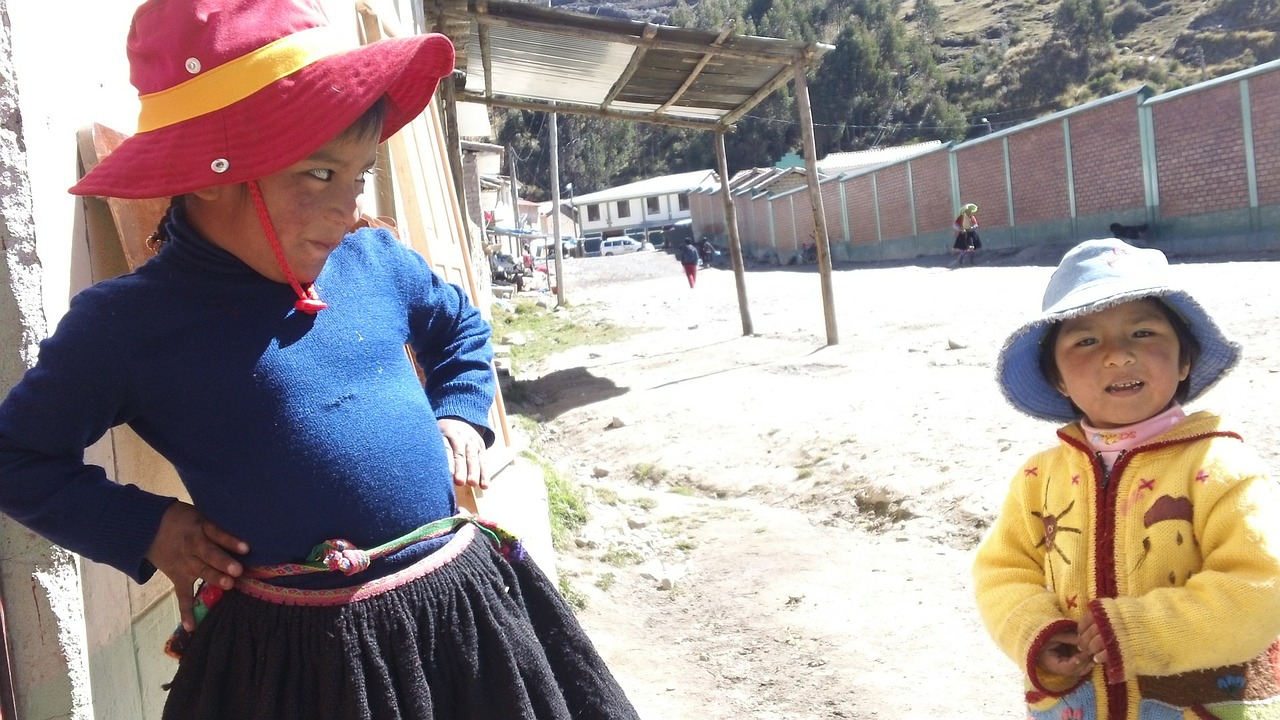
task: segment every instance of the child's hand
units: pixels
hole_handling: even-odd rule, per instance
[[[483,439],[475,428],[469,423],[460,419],[447,417],[438,419],[438,425],[444,438],[454,483],[458,485],[477,486],[485,490],[488,486],[488,476],[487,471],[481,461],[481,452],[485,449]]]
[[[1079,637],[1077,631],[1065,631],[1053,635],[1040,651],[1037,660],[1038,666],[1047,673],[1071,677],[1080,677],[1090,672],[1094,665],[1091,656],[1078,647]]]
[[[1107,659],[1107,654],[1101,632],[1092,613],[1087,611],[1078,623],[1078,644],[1081,652],[1087,654],[1097,663],[1105,663]]]
[[[194,603],[194,585],[197,579],[229,591],[234,585],[235,579],[243,573],[243,566],[228,553],[244,554],[249,552],[249,545],[212,523],[191,505],[180,501],[171,504],[162,517],[158,531],[145,558],[173,582],[183,628],[193,632],[196,626],[193,609]]]

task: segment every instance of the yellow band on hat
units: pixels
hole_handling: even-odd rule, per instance
[[[292,34],[245,55],[213,68],[171,88],[140,96],[141,104],[137,132],[141,133],[162,128],[227,107],[321,59],[354,47],[354,39],[345,38],[330,27],[321,26]]]

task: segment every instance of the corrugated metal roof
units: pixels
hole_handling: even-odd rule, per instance
[[[710,169],[693,171],[650,178],[596,192],[575,196],[574,201],[575,205],[613,201],[689,192],[695,189],[714,174]]]
[[[942,143],[936,140],[906,145],[871,149],[849,152],[831,153],[817,161],[817,167],[822,172],[832,174],[846,172],[865,167],[892,163],[940,148]]]
[[[726,128],[775,90],[794,78],[795,67],[816,64],[829,45],[688,29],[588,15],[507,0],[424,0],[424,11],[454,43],[458,52],[457,67],[467,73],[456,99],[498,106],[591,115],[705,129]]]

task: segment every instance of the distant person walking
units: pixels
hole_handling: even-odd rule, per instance
[[[695,286],[698,267],[700,260],[699,252],[692,239],[687,239],[685,245],[680,252],[680,261],[684,269],[691,290]]]
[[[963,206],[953,225],[956,235],[953,245],[953,252],[958,254],[957,266],[964,266],[966,258],[972,267],[977,250],[981,249],[981,242],[977,232],[978,222],[976,215],[978,209],[975,204],[970,203]]]

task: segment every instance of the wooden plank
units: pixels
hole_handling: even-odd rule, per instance
[[[134,270],[155,254],[155,250],[148,242],[169,207],[169,198],[130,200],[115,198],[105,198],[115,226],[115,231],[129,269]],[[126,139],[129,135],[95,122],[90,128],[80,131],[78,138],[81,161],[86,172],[95,166]]]

